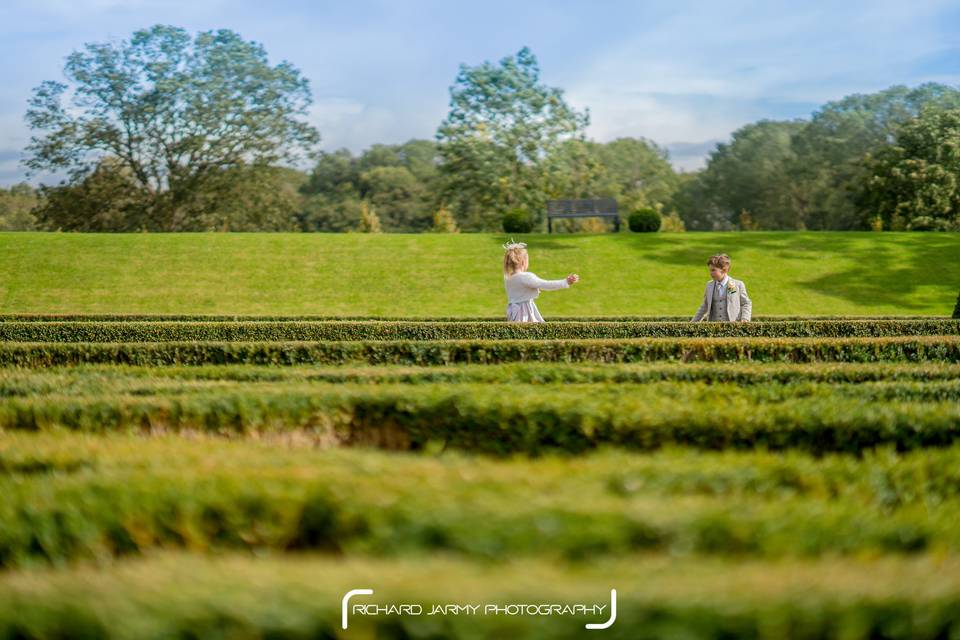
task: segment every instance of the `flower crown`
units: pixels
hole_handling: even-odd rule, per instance
[[[516,242],[511,238],[509,242],[503,244],[502,246],[504,250],[509,251],[513,249],[521,248],[526,248],[527,244],[523,242]]]

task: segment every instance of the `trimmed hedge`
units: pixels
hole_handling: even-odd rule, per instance
[[[721,389],[731,389],[737,397],[744,396],[756,402],[766,402],[797,398],[842,397],[861,400],[960,401],[960,379],[926,380],[920,381],[904,380],[858,381],[854,384],[842,384],[835,380],[828,383],[795,380],[788,384],[771,383],[751,384],[739,388],[720,381],[700,376],[697,380],[659,380],[652,378],[638,381],[577,382],[571,379],[532,383],[494,381],[480,382],[481,387],[498,387],[512,395],[542,393],[546,397],[556,392],[581,393],[649,394],[652,389],[674,396],[681,394],[690,401],[699,401]],[[204,379],[186,380],[169,378],[151,379],[116,377],[105,379],[80,376],[68,381],[62,376],[59,380],[46,376],[0,377],[0,397],[30,397],[44,395],[53,396],[53,400],[64,397],[107,396],[123,395],[143,397],[152,396],[160,397],[217,393],[274,393],[286,390],[290,393],[330,392],[341,387],[323,379],[276,381],[225,381]],[[425,381],[412,385],[401,383],[405,386],[456,390],[457,385],[478,384],[470,381],[454,380],[438,384]],[[388,381],[369,381],[353,388],[369,390]],[[342,384],[345,380],[333,380]]]
[[[948,381],[935,385],[853,386],[846,391],[833,391],[829,385],[770,388],[665,383],[633,386],[599,385],[515,388],[504,385],[309,386],[296,389],[284,384],[257,390],[204,390],[183,394],[17,397],[0,400],[0,428],[36,431],[58,427],[91,432],[174,430],[197,430],[226,434],[247,434],[300,431],[308,438],[330,445],[368,445],[420,451],[434,442],[464,450],[496,454],[539,454],[546,451],[585,452],[605,444],[644,452],[672,444],[702,449],[796,449],[819,453],[831,451],[858,453],[875,446],[890,445],[902,450],[943,446],[960,441],[959,383]],[[716,410],[718,397],[723,398],[722,410]]]
[[[0,568],[128,556],[164,547],[212,551],[228,549],[321,550],[348,555],[370,553],[389,557],[436,550],[479,558],[542,556],[580,560],[640,551],[713,555],[748,554],[769,558],[879,552],[960,551],[960,449],[892,456],[888,451],[860,460],[760,453],[727,455],[668,452],[643,461],[610,451],[583,459],[479,461],[422,457],[392,458],[368,452],[285,451],[233,442],[226,452],[210,441],[107,440],[94,450],[75,437],[72,457],[19,437],[17,450],[5,450],[0,457],[15,472],[0,476]],[[23,460],[52,463],[49,469],[23,465]],[[470,467],[470,481],[463,480],[464,464]]]
[[[798,364],[737,362],[733,363],[666,363],[598,364],[519,363],[488,365],[459,365],[444,367],[380,366],[302,366],[214,365],[150,367],[115,365],[86,365],[49,369],[0,368],[0,397],[27,396],[35,394],[150,393],[161,387],[178,392],[205,384],[218,388],[231,383],[259,384],[266,383],[392,383],[415,384],[438,383],[474,383],[531,385],[563,383],[602,383],[631,384],[669,381],[684,382],[735,383],[739,385],[792,385],[800,383],[931,382],[960,380],[960,365],[937,363],[808,363]]]
[[[870,337],[917,335],[960,335],[960,320],[875,320],[871,321],[785,321],[769,323],[613,322],[574,322],[529,324],[482,322],[227,322],[217,323],[183,322],[0,322],[0,341],[17,342],[136,342],[189,341],[342,341],[369,340],[417,340],[600,339],[654,337]]]
[[[956,319],[960,319],[960,293],[958,293],[957,301],[955,307],[953,311],[952,318]]]
[[[429,456],[356,449],[320,449],[310,446],[289,446],[286,439],[265,440],[231,439],[195,434],[188,440],[173,435],[150,437],[132,434],[85,434],[60,430],[49,432],[7,432],[0,440],[0,476],[19,476],[21,481],[67,482],[66,475],[89,470],[84,482],[118,473],[170,474],[187,472],[191,477],[201,467],[221,473],[263,472],[320,481],[325,486],[358,489],[358,477],[366,487],[379,486],[373,493],[399,491],[412,495],[424,495],[423,484],[439,483],[462,491],[472,483],[509,486],[522,498],[537,496],[564,502],[559,493],[584,494],[592,501],[611,494],[620,497],[691,495],[742,497],[759,500],[786,496],[858,501],[870,508],[888,508],[926,502],[934,506],[951,501],[960,503],[960,446],[897,452],[887,447],[865,452],[860,457],[828,453],[818,457],[796,451],[700,451],[687,448],[667,448],[641,455],[608,447],[583,456],[549,455],[533,458],[499,458],[448,451]],[[473,475],[465,484],[461,472],[468,465]],[[393,475],[372,472],[384,468],[396,471]],[[583,480],[580,484],[564,482],[574,476]]]
[[[693,361],[827,362],[922,361],[960,362],[960,336],[921,337],[845,338],[663,338],[608,340],[512,340],[304,342],[168,342],[144,343],[0,343],[0,366],[43,367],[82,364],[190,365],[211,364],[341,364],[355,362],[377,364],[442,365],[460,363],[485,364],[530,361],[563,362],[635,362],[664,360]]]
[[[352,479],[356,489],[347,488],[341,479],[331,487],[321,478],[313,480],[301,469],[298,475],[257,471],[225,474],[210,470],[207,476],[129,473],[97,480],[6,482],[0,538],[0,567],[7,568],[128,556],[163,548],[201,549],[210,552],[234,549],[289,551],[307,549],[349,555],[368,553],[391,557],[439,551],[484,559],[542,555],[577,560],[642,551],[724,555],[750,553],[756,557],[815,556],[828,553],[960,551],[960,506],[956,501],[933,508],[867,509],[858,501],[781,497],[776,500],[754,500],[747,496],[685,499],[681,497],[616,499],[609,495],[598,498],[600,505],[582,506],[583,494],[562,493],[547,499],[529,496],[528,509],[517,510],[513,486],[489,483],[482,490],[503,497],[465,506],[478,488],[447,491],[443,496],[431,495],[431,482],[393,489]]]
[[[628,218],[628,223],[629,229],[633,232],[658,232],[662,224],[662,218],[660,214],[656,209],[645,207],[636,210],[631,213]]]
[[[529,233],[534,229],[534,220],[528,211],[522,208],[512,208],[503,213],[501,219],[501,225],[504,232],[509,233],[520,233],[524,234]]]
[[[0,314],[0,322],[152,322],[156,321],[175,322],[293,322],[368,321],[443,322],[504,322],[504,317],[449,316],[445,317],[374,316],[270,315],[220,315],[206,314],[196,315],[174,314]],[[917,316],[905,315],[887,316],[877,315],[855,316],[827,316],[753,315],[753,321],[758,322],[832,320],[837,321],[872,320],[947,320],[950,316]],[[684,322],[689,321],[691,316],[658,316],[624,315],[620,316],[550,316],[550,322]]]
[[[367,388],[385,384],[454,389],[459,385],[497,386],[512,394],[551,394],[558,390],[581,393],[601,392],[623,394],[648,394],[650,390],[697,399],[712,389],[728,388],[757,402],[802,397],[843,397],[861,399],[935,401],[960,400],[960,367],[955,365],[919,372],[892,372],[888,377],[884,371],[848,372],[834,364],[828,372],[816,373],[825,364],[794,371],[799,365],[785,365],[787,370],[763,372],[768,366],[783,370],[784,365],[699,365],[638,366],[629,365],[587,366],[585,371],[574,365],[538,365],[520,368],[489,365],[476,367],[426,368],[392,374],[390,367],[367,372],[362,368],[289,374],[285,369],[275,368],[256,373],[218,375],[208,367],[200,376],[190,376],[190,367],[171,372],[161,368],[144,368],[130,376],[123,366],[100,370],[87,366],[55,372],[32,369],[0,369],[0,398],[45,396],[62,397],[128,395],[143,397],[211,393],[271,393],[286,390],[292,393],[328,392],[345,383],[360,383],[353,388]]]
[[[8,568],[129,556],[164,548],[200,549],[211,552],[233,549],[289,551],[310,549],[348,555],[369,553],[396,557],[414,553],[443,552],[489,560],[503,557],[540,556],[579,560],[639,551],[720,555],[745,554],[767,558],[859,553],[915,553],[927,550],[960,552],[960,505],[955,501],[926,510],[913,506],[869,509],[858,501],[782,496],[775,500],[756,500],[747,495],[685,498],[677,495],[662,498],[601,495],[590,508],[583,507],[584,494],[555,492],[549,499],[529,495],[527,509],[516,509],[516,490],[508,484],[488,482],[482,487],[450,489],[443,496],[431,495],[431,482],[420,482],[394,489],[353,479],[351,488],[341,479],[329,482],[300,470],[297,475],[261,471],[191,475],[127,473],[101,479],[37,480],[15,483],[6,482],[0,545],[0,567]],[[469,504],[470,496],[481,490],[503,498]]]
[[[541,558],[484,564],[442,557],[389,560],[375,557],[333,558],[310,555],[258,558],[245,554],[210,559],[184,554],[165,554],[146,561],[108,566],[98,572],[82,569],[16,573],[0,579],[0,636],[8,638],[109,638],[113,640],[165,640],[171,638],[258,638],[310,640],[356,636],[363,638],[508,638],[519,640],[590,637],[583,624],[608,619],[610,588],[617,588],[617,620],[601,634],[611,640],[739,638],[886,640],[924,640],[950,638],[960,626],[960,560],[931,554],[907,558],[827,558],[816,561],[757,562],[744,559],[662,558],[639,554],[572,566]],[[604,604],[606,615],[513,615],[433,613],[435,604]],[[353,603],[384,605],[407,603],[422,606],[422,615],[350,615],[348,631],[341,630],[340,602],[346,592],[359,586],[372,588],[375,595],[356,598]]]

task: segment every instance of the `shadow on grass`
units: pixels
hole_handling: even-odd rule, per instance
[[[798,287],[816,289],[820,294],[855,303],[898,305],[905,310],[925,309],[927,305],[909,298],[922,286],[949,286],[952,291],[960,286],[960,234],[925,233],[905,234],[881,234],[845,232],[825,234],[804,233],[793,236],[782,234],[746,233],[730,234],[729,238],[719,238],[714,234],[703,237],[687,233],[680,243],[666,238],[657,238],[643,244],[631,243],[630,249],[643,252],[645,258],[663,263],[687,266],[704,264],[709,256],[718,253],[729,253],[736,267],[738,252],[746,249],[763,254],[771,269],[781,268],[782,261],[841,261],[841,268],[796,281]],[[953,299],[944,299],[944,313],[949,315]],[[862,242],[866,239],[873,240],[868,247]]]
[[[500,247],[505,243],[512,239],[518,242],[523,242],[527,243],[529,249],[568,250],[575,250],[579,248],[568,241],[576,238],[575,234],[567,234],[567,242],[559,240],[554,236],[549,234],[543,234],[499,234],[491,237],[491,242]]]
[[[904,252],[893,252],[887,246],[863,256],[863,260],[854,260],[849,268],[805,281],[803,284],[816,288],[822,293],[836,298],[853,301],[868,300],[884,304],[897,305],[906,310],[923,309],[926,305],[911,301],[909,296],[922,286],[960,286],[960,237],[947,237],[924,233],[922,247],[919,242],[914,243]],[[944,299],[942,314],[950,313],[949,300]]]

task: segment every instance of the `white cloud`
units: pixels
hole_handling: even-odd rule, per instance
[[[701,144],[726,138],[738,127],[761,118],[807,117],[813,107],[855,92],[872,92],[897,83],[915,84],[929,79],[957,83],[960,74],[917,77],[916,62],[951,47],[949,27],[938,22],[938,14],[951,4],[939,1],[918,4],[884,1],[827,6],[741,2],[710,3],[695,7],[684,6],[658,23],[639,28],[636,36],[595,53],[568,82],[567,96],[574,105],[591,107],[591,135],[603,141],[621,136],[645,136],[667,145],[679,142]]]
[[[328,151],[345,147],[356,153],[376,143],[393,144],[404,142],[412,138],[432,138],[433,133],[443,116],[443,106],[436,110],[419,108],[413,104],[398,104],[388,106],[364,103],[356,98],[318,98],[311,107],[309,120],[321,133],[321,147]]]
[[[360,147],[383,141],[385,137],[389,137],[396,124],[396,117],[389,110],[367,105],[359,101],[347,98],[326,98],[315,101],[311,108],[309,121],[321,131],[323,149],[330,150],[346,147],[358,152]]]
[[[673,143],[666,145],[669,152],[669,158],[674,167],[683,171],[690,171],[699,169],[705,166],[707,157],[721,140],[717,139],[694,143]]]

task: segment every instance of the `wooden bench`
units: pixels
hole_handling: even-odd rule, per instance
[[[618,213],[616,200],[612,198],[591,199],[547,200],[547,211],[548,233],[552,233],[552,219],[592,217],[613,218],[616,233],[620,231],[620,221]]]

